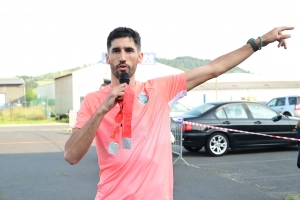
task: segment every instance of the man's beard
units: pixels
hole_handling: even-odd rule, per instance
[[[118,66],[114,66],[110,65],[111,68],[115,70],[111,73],[117,78],[118,80],[121,72],[118,72],[118,69],[119,65],[122,65],[120,64],[116,65]],[[137,63],[135,67],[132,67],[127,64],[124,64],[127,66],[128,70],[129,77],[130,77],[134,74],[136,70],[137,65]],[[124,65],[123,62],[122,64]]]

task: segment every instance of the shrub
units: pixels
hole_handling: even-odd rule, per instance
[[[46,119],[45,110],[40,106],[37,106],[33,107],[14,107],[5,109],[1,111],[0,112],[0,121],[11,121],[9,120],[16,121],[37,120],[44,120]]]

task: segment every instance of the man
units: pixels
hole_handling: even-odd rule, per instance
[[[108,84],[104,83],[100,85],[99,90],[100,90],[106,87],[107,85]]]
[[[142,62],[143,56],[139,34],[131,29],[120,27],[112,31],[107,38],[107,48],[106,61],[111,67],[111,84],[104,89],[87,95],[78,114],[77,122],[73,129],[72,134],[65,147],[65,160],[71,164],[77,164],[87,152],[95,137],[100,171],[100,181],[95,199],[124,199],[128,200],[137,199],[155,200],[166,199],[173,199],[173,173],[170,134],[170,106],[190,90],[209,79],[217,77],[227,71],[241,63],[259,49],[275,41],[279,42],[278,47],[282,46],[286,48],[285,40],[291,36],[283,33],[284,30],[292,30],[294,27],[280,27],[272,30],[261,37],[249,40],[247,44],[236,50],[220,57],[203,66],[188,71],[181,74],[158,78],[141,83],[135,80],[135,72],[138,64]],[[119,77],[122,72],[128,72],[130,79],[129,86],[125,83],[119,84]]]

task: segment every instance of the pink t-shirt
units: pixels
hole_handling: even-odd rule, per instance
[[[173,199],[173,171],[170,132],[170,106],[180,98],[186,95],[186,79],[185,73],[162,77],[150,80],[146,82],[137,82],[134,88],[135,94],[131,125],[132,130],[131,149],[123,149],[122,144],[122,132],[117,136],[119,145],[118,155],[108,152],[108,147],[111,140],[110,136],[113,130],[114,124],[114,119],[120,109],[118,104],[110,111],[104,117],[97,131],[95,138],[98,157],[98,162],[100,170],[100,179],[95,200],[103,199],[108,200],[168,200]],[[86,96],[78,113],[77,122],[74,127],[77,128],[82,128],[91,117],[107,96],[111,89],[110,85],[99,91],[91,93]]]

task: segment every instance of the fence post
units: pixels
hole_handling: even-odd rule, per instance
[[[173,165],[180,159],[188,166],[190,165],[183,159],[182,154],[182,139],[183,141],[182,132],[182,125],[183,119],[172,118],[171,121],[171,135],[172,133],[175,139],[174,143],[172,143],[172,153],[173,155],[177,155],[178,157],[173,161]]]
[[[10,121],[12,121],[12,111],[11,98],[10,100],[10,105],[9,103],[10,109]]]

